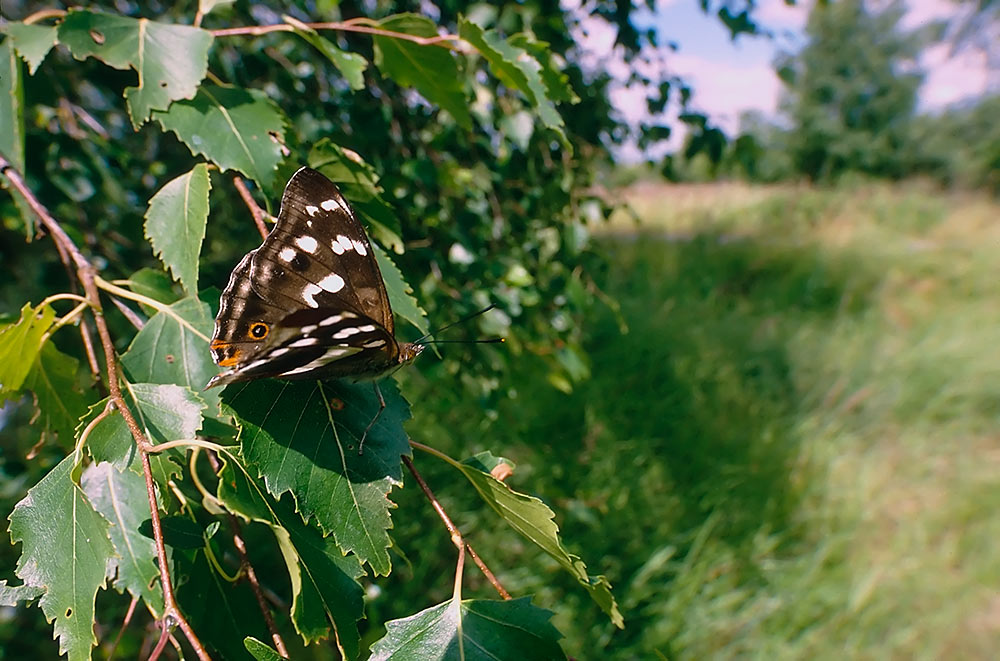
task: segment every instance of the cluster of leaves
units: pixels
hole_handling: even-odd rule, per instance
[[[6,22],[0,47],[0,152],[99,269],[98,286],[122,314],[104,314],[120,353],[123,397],[146,438],[159,447],[145,455],[102,382],[87,319],[92,302],[70,292],[52,244],[10,253],[12,279],[2,293],[22,311],[0,330],[0,382],[8,418],[34,409],[33,425],[19,427],[18,443],[35,443],[37,482],[22,468],[24,495],[10,515],[10,539],[20,545],[16,586],[1,584],[4,605],[36,600],[69,658],[88,658],[95,643],[95,597],[107,585],[140,601],[155,619],[165,612],[161,570],[168,569],[182,611],[207,648],[224,658],[270,658],[268,622],[246,582],[233,582],[231,526],[247,525],[254,561],[268,567],[283,630],[305,645],[329,638],[345,659],[366,653],[358,623],[364,616],[363,583],[391,572],[390,491],[402,484],[401,459],[411,452],[402,424],[411,414],[398,390],[383,386],[387,405],[359,455],[357,442],[378,404],[368,385],[256,382],[219,392],[201,390],[216,370],[207,348],[219,291],[202,283],[221,282],[240,254],[253,246],[252,228],[230,185],[229,171],[255,182],[264,200],[274,200],[286,177],[305,161],[338,183],[385,250],[378,255],[394,310],[423,332],[426,309],[438,317],[498,299],[502,310],[483,321],[484,330],[506,332],[514,351],[531,350],[549,365],[549,381],[565,389],[587,373],[570,318],[587,307],[593,291],[585,271],[586,219],[606,212],[598,202],[580,198],[603,126],[584,134],[567,124],[556,106],[578,103],[584,112],[601,98],[579,99],[563,62],[538,34],[509,14],[487,8],[463,17],[443,6],[439,22],[457,30],[443,39],[430,18],[406,12],[369,20],[347,4],[333,26],[307,26],[308,16],[280,16],[203,0],[193,27],[164,12],[158,21],[87,9],[43,15],[41,21]],[[461,571],[451,600],[392,623],[371,649],[373,659],[488,653],[505,658],[555,658],[561,654],[550,614],[527,601],[461,600]],[[571,574],[618,626],[622,622],[608,584],[563,547],[549,507],[508,487],[490,472],[505,462],[486,453],[462,462],[443,456],[499,516]],[[42,231],[23,193],[5,175],[4,225],[31,238]],[[168,568],[156,566],[157,543],[166,542]],[[491,391],[489,379],[467,377],[463,385]],[[226,29],[254,19],[269,30]],[[151,503],[163,513],[161,532],[150,518]],[[127,222],[144,205],[144,224]],[[500,354],[483,354],[499,367]]]

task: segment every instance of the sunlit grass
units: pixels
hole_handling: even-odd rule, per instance
[[[824,658],[993,658],[1000,642],[1000,472],[1000,222],[1000,205],[980,196],[941,194],[918,183],[895,187],[872,185],[823,191],[800,187],[754,188],[739,184],[672,187],[644,185],[625,191],[641,222],[620,215],[596,240],[609,257],[606,273],[593,275],[616,302],[631,331],[623,336],[611,310],[600,311],[585,323],[593,378],[567,396],[549,387],[537,365],[527,359],[509,379],[519,398],[498,408],[496,421],[484,423],[477,404],[437,389],[413,396],[421,405],[414,432],[460,439],[455,455],[490,447],[522,463],[512,486],[541,495],[555,506],[567,545],[613,582],[626,619],[626,631],[615,631],[584,594],[511,533],[496,527],[454,476],[428,465],[451,509],[509,588],[553,609],[568,652],[579,659]],[[420,586],[452,558],[443,538],[440,564],[413,562]],[[400,540],[408,527],[428,524],[396,514]],[[403,490],[400,509],[418,508],[418,496]]]

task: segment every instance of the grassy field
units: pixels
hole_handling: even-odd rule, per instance
[[[511,377],[520,397],[485,424],[470,402],[439,403],[437,422],[417,430],[438,446],[458,436],[462,455],[487,447],[521,462],[512,483],[553,503],[568,546],[614,583],[627,628],[617,632],[579,589],[482,512],[465,485],[420,457],[451,510],[511,591],[536,594],[535,603],[555,610],[567,652],[579,659],[731,658],[794,659],[992,659],[1000,648],[1000,308],[1000,206],[984,198],[940,193],[915,185],[900,187],[863,186],[833,191],[724,185],[686,186],[637,185],[625,192],[636,218],[623,214],[595,240],[608,257],[606,272],[593,274],[605,293],[621,305],[620,317],[606,309],[588,322],[586,346],[594,376],[568,396],[552,389],[529,363]],[[450,553],[445,535],[438,549],[401,549],[414,556],[410,585],[442,584],[426,601],[447,597]],[[407,538],[409,509],[421,507],[415,488],[402,491],[397,540]]]

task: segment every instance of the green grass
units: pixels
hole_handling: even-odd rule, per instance
[[[484,420],[478,402],[412,380],[407,385],[418,411],[414,436],[461,456],[487,448],[510,456],[521,464],[509,483],[546,499],[557,511],[566,544],[612,581],[626,620],[626,630],[617,632],[582,592],[512,533],[497,526],[458,477],[421,455],[417,460],[459,524],[513,593],[536,593],[535,603],[553,609],[568,652],[579,659],[821,658],[993,658],[1000,643],[1000,427],[1000,267],[1000,206],[987,200],[908,187],[870,187],[829,191],[713,185],[678,187],[636,186],[628,192],[642,224],[621,217],[596,239],[609,258],[604,272],[592,274],[607,295],[619,302],[629,333],[621,335],[617,316],[603,307],[585,323],[592,378],[567,396],[549,387],[536,360],[520,360],[508,386],[519,396]],[[427,605],[448,598],[453,551],[444,532],[436,548],[407,548],[407,540],[434,523],[415,488],[400,492],[396,538],[414,565],[391,578],[385,594],[410,591]],[[413,601],[396,606],[375,599],[376,619],[412,612]],[[471,594],[490,594],[470,571]]]

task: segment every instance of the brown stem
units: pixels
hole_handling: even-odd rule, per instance
[[[149,502],[160,576],[165,601],[161,624],[166,632],[175,623],[181,628],[200,660],[207,661],[210,657],[192,628],[183,615],[175,599],[167,559],[155,489],[148,453],[151,446],[128,406],[120,388],[118,362],[114,346],[103,312],[98,288],[95,281],[96,269],[86,258],[60,225],[29,189],[21,175],[4,156],[0,154],[0,170],[25,199],[29,206],[52,236],[57,245],[61,247],[60,254],[67,255],[74,265],[94,317],[95,324],[103,350],[111,400],[122,416],[136,444],[141,458]]]
[[[109,661],[113,658],[117,648],[126,629],[130,623],[138,603],[138,597],[133,597],[126,614],[123,620],[122,625],[107,656]]]
[[[478,567],[503,599],[508,600],[512,598],[509,594],[467,541],[465,541],[458,529],[450,519],[444,509],[418,471],[410,457],[403,456],[402,460],[417,482],[422,491],[429,500],[448,530],[453,541],[460,550],[467,549]]]
[[[318,22],[301,24],[313,30],[333,30],[369,34],[410,41],[419,45],[431,45],[452,48],[449,43],[461,39],[456,35],[449,34],[430,37],[424,37],[346,22]],[[258,36],[274,32],[294,32],[296,27],[286,23],[260,26],[249,26],[211,30],[213,36],[218,37],[237,36],[241,35]]]
[[[236,189],[251,213],[259,232],[265,240],[269,233],[264,220],[265,211],[256,203],[246,185],[240,177],[236,175],[233,182]]]
[[[284,658],[290,658],[284,642],[276,626],[254,569],[250,562],[242,536],[238,519],[232,513],[228,517],[233,536],[234,544],[240,557],[241,571],[249,583],[257,601],[278,653]]]

